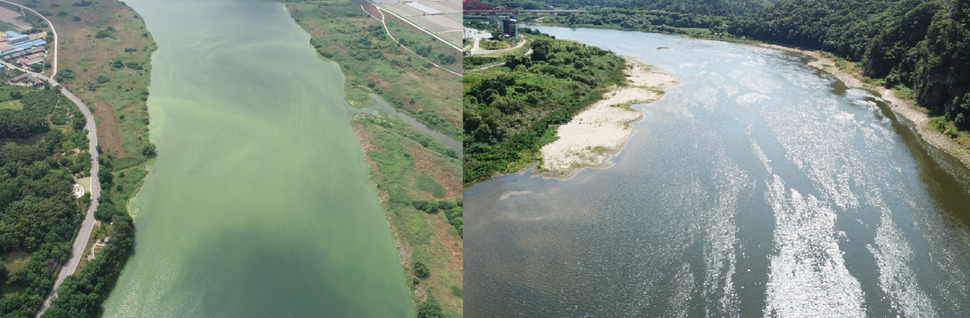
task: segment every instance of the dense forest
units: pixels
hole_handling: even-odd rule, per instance
[[[896,88],[929,109],[931,115],[944,117],[960,130],[970,131],[970,72],[966,71],[970,65],[970,0],[743,0],[699,1],[643,0],[609,1],[599,3],[583,0],[544,0],[549,5],[563,7],[585,7],[590,11],[585,14],[555,16],[552,22],[575,26],[601,27],[656,32],[678,33],[726,39],[751,39],[814,50],[822,50],[860,64],[863,75],[888,88]]]
[[[676,33],[695,33],[699,28],[704,33],[719,33],[726,29],[728,21],[727,17],[668,11],[632,8],[611,8],[594,9],[585,14],[577,14],[556,16],[554,21],[567,25],[580,26],[613,28],[651,32]]]
[[[758,12],[774,1],[768,0],[485,0],[479,1],[493,7],[502,6],[520,9],[545,9],[558,8],[579,9],[616,8],[663,11],[704,15],[738,15]]]
[[[124,208],[117,209],[110,203],[110,199],[106,199],[99,206],[94,216],[109,226],[110,240],[93,261],[90,262],[78,272],[64,280],[58,291],[58,296],[44,314],[44,317],[98,317],[101,313],[101,304],[106,300],[134,246],[134,227],[133,220]]]
[[[83,116],[73,103],[58,94],[59,87],[40,89],[3,85],[0,89],[0,260],[3,264],[0,268],[0,317],[32,317],[52,287],[57,270],[67,261],[74,236],[89,202],[87,194],[78,199],[72,196],[74,179],[86,177],[91,167]],[[45,313],[45,317],[97,317],[100,313],[100,305],[107,296],[133,246],[133,224],[125,209],[115,209],[110,191],[103,191],[96,219],[110,223],[102,233],[113,238],[97,255],[95,260],[82,267],[79,273],[68,278],[58,291],[59,297]],[[111,155],[99,157],[102,167],[99,174],[104,189],[114,186]]]
[[[555,140],[556,126],[566,123],[583,107],[600,98],[606,86],[623,82],[624,61],[613,53],[591,46],[569,41],[558,40],[528,29],[521,29],[520,33],[526,34],[532,41],[532,53],[528,55],[507,55],[504,59],[504,65],[473,72],[466,71],[463,81],[464,129],[463,141],[465,150],[463,179],[466,183],[490,176],[494,173],[520,169],[522,165],[535,162],[539,148]]]
[[[0,317],[32,317],[52,286],[56,270],[67,260],[76,228],[80,223],[82,210],[87,204],[82,196],[80,201],[72,196],[73,176],[84,176],[90,167],[90,155],[74,149],[87,149],[88,143],[83,129],[84,118],[69,101],[61,100],[56,90],[8,86],[0,86],[0,257],[2,261],[0,268]]]
[[[94,216],[101,223],[93,238],[109,237],[110,239],[103,248],[96,254],[96,258],[80,268],[78,272],[66,279],[58,290],[58,296],[45,313],[43,317],[98,317],[101,313],[101,304],[105,301],[116,281],[134,246],[134,228],[133,219],[129,216],[125,205],[128,199],[123,191],[122,182],[117,180],[125,177],[124,172],[115,173],[112,155],[103,155],[98,158],[100,166],[98,175],[103,189],[115,189],[115,191],[103,190],[99,199],[99,204]],[[149,157],[154,157],[154,154],[144,154]]]

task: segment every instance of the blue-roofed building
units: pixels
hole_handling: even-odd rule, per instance
[[[23,48],[15,48],[5,51],[3,51],[0,55],[1,56],[12,54],[26,50]]]
[[[8,40],[11,45],[15,45],[29,40],[29,37],[26,35],[21,35],[13,37],[12,37]]]
[[[30,41],[17,44],[14,44],[13,47],[15,49],[21,49],[25,50],[35,46],[43,46],[47,43],[44,39],[38,38],[39,39],[30,40]]]
[[[6,65],[0,64],[0,70],[2,70],[6,69]]]
[[[9,39],[14,37],[21,36],[21,34],[17,32],[13,31],[6,31],[5,33]]]

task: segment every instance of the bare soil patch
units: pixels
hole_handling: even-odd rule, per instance
[[[430,177],[440,184],[445,190],[445,194],[444,198],[448,200],[454,200],[461,197],[462,187],[460,183],[461,177],[460,172],[455,169],[448,169],[447,165],[434,158],[428,149],[422,147],[412,146],[408,148],[414,162],[416,171],[420,174],[426,175]],[[433,199],[438,200],[441,198],[435,198],[429,197],[426,199]]]
[[[0,6],[0,21],[8,23],[24,30],[32,28],[29,24],[18,18],[22,16],[19,11],[15,11],[4,6]]]

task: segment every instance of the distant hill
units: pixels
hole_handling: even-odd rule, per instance
[[[763,9],[776,0],[628,0],[617,6],[620,7],[635,9],[659,10],[672,12],[722,16],[740,15],[754,13]],[[571,1],[569,0],[560,0],[562,1]]]
[[[577,8],[595,8],[612,7],[630,9],[667,11],[672,12],[723,16],[748,14],[758,12],[777,0],[486,0],[481,2],[491,6],[503,6],[521,9]]]

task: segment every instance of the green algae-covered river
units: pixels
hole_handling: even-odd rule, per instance
[[[414,316],[397,255],[362,154],[348,122],[344,106],[343,77],[337,65],[321,60],[307,42],[309,38],[278,2],[247,0],[128,0],[129,4],[142,15],[160,48],[154,55],[150,103],[152,138],[160,153],[145,184],[131,204],[138,228],[135,252],[105,305],[106,317],[389,317]]]

